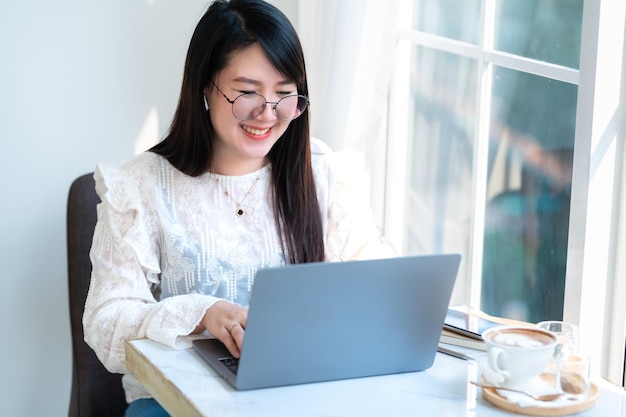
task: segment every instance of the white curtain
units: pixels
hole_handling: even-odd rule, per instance
[[[335,150],[351,150],[361,152],[364,157],[364,179],[370,191],[371,206],[380,226],[384,224],[387,133],[387,118],[389,89],[395,50],[399,0],[298,0],[298,20],[296,24],[305,53],[311,104],[311,131],[313,136],[320,138]]]
[[[297,28],[305,51],[309,81],[313,135],[323,140],[336,150],[345,149],[356,150],[368,154],[386,131],[387,102],[389,85],[396,39],[397,1],[367,0],[299,0]]]

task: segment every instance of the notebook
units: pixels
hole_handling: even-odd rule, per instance
[[[246,331],[240,358],[234,361],[225,347],[216,339],[194,340],[193,345],[202,358],[236,389],[245,390],[424,370],[432,367],[460,261],[457,253],[331,263],[313,263],[259,270],[256,275],[250,301]]]

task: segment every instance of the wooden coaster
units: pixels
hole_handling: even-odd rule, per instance
[[[527,406],[523,407],[509,400],[498,393],[497,389],[487,388],[482,388],[483,397],[490,403],[505,410],[519,414],[535,416],[563,416],[582,412],[592,407],[598,399],[600,392],[596,385],[592,383],[590,389],[589,395],[585,398],[578,400],[573,400],[566,404],[560,403],[560,405],[550,405],[550,402],[545,402],[545,405],[539,406]]]

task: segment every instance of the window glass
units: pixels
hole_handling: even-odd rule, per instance
[[[410,254],[459,251],[464,259],[457,280],[464,302],[473,302],[480,295],[480,308],[489,314],[534,322],[562,319],[567,258],[576,107],[578,86],[521,71],[515,59],[509,60],[506,68],[495,66],[486,54],[480,64],[467,56],[476,56],[470,53],[460,55],[436,50],[452,40],[480,46],[480,33],[494,34],[494,47],[501,51],[546,63],[579,68],[583,0],[495,0],[494,19],[480,19],[482,2],[478,0],[413,0],[413,29],[445,37],[424,47],[421,37],[411,38],[409,129],[407,152],[407,183],[404,251]],[[475,137],[478,120],[490,127],[484,137]],[[484,230],[472,235],[477,219],[481,219],[484,212]],[[474,173],[487,173],[485,183],[476,184]],[[473,52],[472,45],[457,45],[459,49]],[[472,266],[472,271],[482,270],[481,276],[472,276],[468,266]],[[481,114],[476,103],[483,103],[487,114]],[[482,239],[482,251],[471,244]],[[480,289],[470,285],[480,281]],[[481,28],[483,22],[495,25]],[[484,159],[482,149],[488,149]]]
[[[583,4],[583,0],[498,0],[496,8],[495,48],[502,51],[534,59],[578,69],[579,64]]]
[[[478,44],[479,36],[480,8],[480,0],[423,0],[415,2],[414,9],[414,29],[436,35],[473,44]]]
[[[532,322],[551,319],[557,320],[562,318],[566,266],[577,91],[577,86],[507,69],[495,67],[493,77],[491,124],[483,257],[483,271],[481,291],[481,309],[490,314],[523,319]]]
[[[470,59],[417,46],[412,49],[412,69],[410,83],[411,98],[409,113],[411,139],[407,154],[409,171],[406,207],[408,229],[406,247],[408,253],[413,254],[456,251],[465,254],[469,253],[469,239],[471,228],[473,153],[475,122],[476,87],[477,83],[476,62]],[[459,275],[465,274],[462,270]]]

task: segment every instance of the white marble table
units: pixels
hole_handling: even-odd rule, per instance
[[[499,409],[486,402],[481,395],[481,391],[467,381],[477,379],[479,372],[474,362],[467,361],[438,353],[433,367],[421,372],[346,380],[239,392],[233,389],[204,362],[193,349],[175,350],[149,340],[138,340],[127,343],[127,366],[136,377],[173,416],[234,417],[277,417],[282,416],[317,417],[321,416],[346,417],[414,416],[437,417],[491,417],[516,415]],[[592,408],[576,415],[582,417],[626,417],[626,397],[624,390],[602,379],[595,379],[594,383],[600,387],[601,393],[599,400]]]

